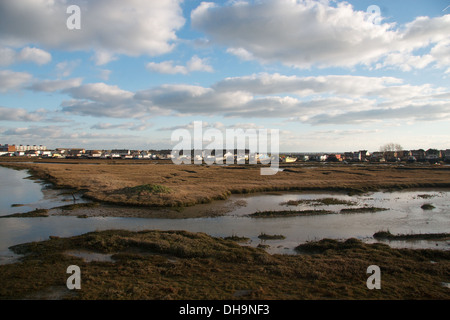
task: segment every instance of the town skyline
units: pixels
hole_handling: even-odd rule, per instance
[[[118,151],[130,154],[134,152],[151,152],[167,154],[173,151],[173,149],[141,149],[119,148],[99,148],[93,149],[83,148],[83,146],[73,147],[63,147],[49,148],[44,145],[30,145],[0,144],[0,156],[4,155],[9,152],[11,156],[17,151],[62,151],[76,151],[81,154],[89,154],[89,152],[100,152],[102,153],[109,152],[109,153]],[[443,158],[450,159],[450,149],[448,148],[441,149],[433,148],[429,148],[407,149],[397,144],[393,149],[390,145],[396,145],[393,143],[383,145],[377,150],[359,149],[358,151],[354,150],[340,151],[320,151],[316,152],[300,151],[289,151],[277,152],[281,155],[332,155],[353,153],[353,154],[366,152],[367,155],[380,154],[398,153],[414,151],[418,151],[423,152],[424,157],[427,152],[439,151],[442,155]],[[197,150],[203,151],[206,150],[216,150],[208,148],[198,149],[191,148],[191,152],[193,153]],[[223,148],[216,149],[224,154],[232,149]],[[258,153],[258,151],[253,151],[247,148],[243,149],[247,154],[252,153]],[[233,148],[235,153],[242,150],[238,148]]]

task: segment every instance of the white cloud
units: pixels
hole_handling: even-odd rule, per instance
[[[449,67],[450,65],[450,40],[446,41],[442,41],[438,43],[431,49],[430,54],[437,62],[438,66],[441,67]]]
[[[4,136],[7,136],[9,140],[10,138],[19,139],[25,143],[29,140],[31,144],[34,141],[39,141],[43,144],[55,146],[55,143],[61,144],[65,147],[70,146],[80,146],[86,147],[89,141],[95,141],[97,145],[105,146],[106,144],[117,143],[117,145],[123,145],[131,139],[136,139],[139,137],[133,135],[113,134],[107,133],[103,134],[99,133],[93,133],[82,131],[74,132],[66,129],[66,127],[54,125],[50,125],[46,126],[35,126],[12,128],[7,129],[0,133]],[[56,147],[61,147],[61,145],[57,145]]]
[[[192,26],[208,35],[213,43],[228,46],[227,51],[246,60],[256,59],[262,62],[281,62],[286,65],[300,68],[319,67],[350,67],[361,65],[395,66],[405,70],[412,68],[424,68],[436,59],[426,54],[419,57],[414,56],[413,51],[450,39],[450,15],[434,18],[420,17],[402,27],[387,23],[373,24],[365,11],[355,11],[352,6],[345,2],[318,1],[306,0],[293,1],[287,0],[263,0],[244,5],[225,4],[221,6],[209,3],[203,3],[191,13]]]
[[[24,72],[17,72],[9,70],[0,70],[0,92],[6,92],[10,90],[17,90],[23,88],[24,85],[31,81],[32,77],[32,75],[28,73]]]
[[[22,108],[9,108],[0,106],[0,121],[19,121],[32,122],[39,121],[43,120],[46,113],[44,110],[39,110],[34,112],[30,112]]]
[[[153,125],[145,123],[140,123],[128,122],[126,123],[115,124],[109,123],[98,123],[92,126],[91,125],[91,129],[105,130],[109,130],[124,129],[134,131],[143,131],[151,127]]]
[[[261,73],[248,76],[227,78],[217,83],[213,86],[216,90],[225,91],[243,90],[256,94],[273,94],[294,93],[300,96],[325,93],[353,95],[354,96],[367,95],[384,88],[389,85],[402,83],[401,79],[390,77],[373,77],[342,75],[315,76],[307,77],[287,76],[276,73],[274,74]]]
[[[157,130],[159,131],[174,131],[180,129],[193,130],[195,126],[195,121],[193,121],[189,123],[184,125],[179,125],[168,127],[162,127]],[[220,122],[210,123],[206,121],[202,121],[201,124],[203,129],[208,128],[222,129],[224,128],[224,124]]]
[[[242,60],[247,61],[253,60],[255,59],[254,55],[250,52],[243,48],[229,48],[228,47],[227,52],[232,54],[238,57]]]
[[[308,121],[309,123],[316,124],[350,124],[374,122],[383,122],[387,120],[392,120],[403,121],[407,120],[418,121],[450,120],[450,102],[439,102],[437,103],[414,104],[398,108],[376,108],[364,111],[357,111],[341,113],[336,115],[324,114],[319,114],[312,117]]]
[[[185,66],[177,65],[172,64],[175,62],[171,61],[165,61],[158,63],[152,62],[148,63],[146,67],[150,71],[156,72],[164,74],[187,74],[188,72],[187,68]]]
[[[33,91],[52,92],[68,89],[80,86],[82,82],[82,78],[73,78],[75,79],[59,80],[49,80],[37,81],[27,88]]]
[[[80,58],[76,60],[68,61],[63,61],[56,64],[56,70],[58,77],[67,77],[71,75],[75,68],[79,66],[81,62]]]
[[[107,101],[125,101],[133,96],[132,92],[120,89],[117,85],[108,85],[104,83],[90,83],[92,84],[87,84],[76,87],[70,88],[65,90],[65,92],[70,93],[72,97],[79,99],[85,99],[104,102]]]
[[[18,56],[18,60],[21,61],[33,62],[39,65],[41,65],[49,63],[52,59],[51,54],[43,50],[36,48],[24,47],[20,52]]]
[[[93,61],[94,59],[96,65],[99,66],[104,65],[112,61],[114,61],[118,59],[118,57],[112,52],[107,51],[103,50],[97,50],[93,58]]]
[[[112,70],[106,69],[101,69],[100,71],[99,78],[105,81],[107,81],[109,78],[112,72]]]
[[[406,72],[410,71],[414,69],[422,69],[426,67],[435,61],[435,58],[431,54],[427,54],[422,56],[415,56],[409,53],[400,53],[392,53],[387,55],[383,62],[376,65],[377,69],[388,67],[394,67]]]
[[[12,64],[16,61],[16,53],[13,49],[5,47],[0,47],[0,66],[8,66]]]
[[[68,94],[74,99],[61,102],[62,111],[72,114],[77,114],[98,117],[125,118],[137,118],[148,117],[151,113],[164,114],[162,111],[148,103],[142,103],[134,98],[134,93],[129,91],[123,90],[114,85],[108,85],[104,83],[94,83],[83,85],[76,87],[63,90],[63,92]]]
[[[179,115],[184,116],[193,115],[247,118],[263,118],[294,119],[303,123],[318,124],[331,124],[360,123],[366,121],[374,121],[378,115],[382,119],[405,119],[423,121],[439,117],[446,117],[446,110],[450,92],[444,88],[437,88],[427,84],[419,86],[404,84],[402,79],[390,77],[341,76],[335,75],[311,77],[301,77],[262,73],[241,77],[227,78],[209,87],[178,84],[168,84],[136,92],[126,91],[119,88],[101,83],[83,85],[65,90],[73,99],[62,103],[63,111],[75,114],[116,118],[142,118],[163,115]]]
[[[209,114],[214,111],[215,112],[221,113],[238,108],[252,99],[251,94],[241,91],[217,92],[211,88],[205,88],[200,86],[186,85],[164,85],[156,88],[142,91],[136,93],[135,99],[149,103],[163,109],[169,109],[184,114]]]
[[[158,63],[152,62],[148,63],[146,67],[150,71],[166,74],[187,74],[191,72],[201,71],[202,72],[214,72],[213,68],[208,64],[206,59],[199,58],[196,54],[187,62],[186,66],[180,65],[174,65],[174,61],[165,61]]]
[[[209,65],[207,63],[206,59],[199,58],[199,57],[195,55],[187,62],[187,69],[191,72],[197,71],[208,72],[213,72],[213,68]]]
[[[69,3],[80,6],[81,12],[81,30],[68,30],[66,22],[70,15],[66,13],[68,3],[64,0],[21,0],[19,6],[16,0],[1,0],[0,5],[0,44],[16,47],[32,43],[36,43],[43,47],[56,49],[94,51],[97,64],[101,65],[110,61],[120,54],[132,56],[145,55],[153,56],[167,53],[172,50],[177,40],[176,31],[184,25],[185,21],[180,4],[181,0],[152,1],[142,0],[98,0],[94,1],[74,0]]]
[[[7,47],[0,47],[0,66],[8,66],[14,64],[14,63],[29,62],[35,63],[39,65],[43,65],[49,63],[52,59],[51,54],[41,49],[37,48],[25,47],[17,53],[14,49]]]

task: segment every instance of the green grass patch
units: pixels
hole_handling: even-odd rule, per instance
[[[438,233],[416,234],[401,234],[395,235],[390,232],[391,231],[380,231],[375,233],[373,236],[375,239],[398,240],[445,240],[450,239],[450,233]]]
[[[24,213],[18,213],[4,216],[0,216],[0,218],[21,218],[40,217],[48,217],[48,210],[46,209],[35,209],[35,210]]]
[[[432,210],[436,207],[431,204],[424,204],[420,207],[424,210]]]
[[[229,240],[237,242],[249,242],[250,240],[250,238],[246,237],[242,237],[235,235],[231,235],[233,236],[224,237],[225,240]]]
[[[323,210],[297,210],[299,211],[291,210],[287,210],[282,211],[260,211],[253,213],[249,215],[250,217],[259,218],[269,218],[286,217],[303,216],[322,215],[329,214],[333,214],[334,212],[333,211]]]
[[[358,208],[345,208],[340,210],[340,213],[343,214],[362,213],[367,213],[384,211],[389,210],[385,208],[373,207],[360,207]]]
[[[321,198],[323,199],[302,200],[290,200],[281,204],[284,205],[293,206],[297,206],[301,204],[312,205],[316,206],[323,205],[327,206],[330,205],[356,205],[356,202],[346,200],[342,200],[334,198]]]
[[[343,242],[331,239],[323,239],[319,241],[308,242],[301,244],[295,248],[296,251],[302,253],[313,253],[317,254],[319,253],[323,253],[329,250],[352,249],[361,248],[365,245],[363,242],[355,238],[351,238]]]
[[[81,203],[66,205],[54,208],[55,209],[70,210],[74,210],[82,208],[89,208],[96,207],[100,205],[100,203],[96,202],[88,202],[86,203]]]
[[[145,193],[156,194],[165,194],[173,192],[170,188],[162,185],[154,184],[144,184],[146,185],[141,185],[133,187],[127,187],[120,190],[124,193],[139,194]]]
[[[264,240],[280,240],[285,239],[285,236],[281,235],[271,235],[263,233],[261,233],[258,237],[259,239]]]
[[[434,197],[434,195],[424,194],[420,194],[416,196],[423,199],[429,199]]]

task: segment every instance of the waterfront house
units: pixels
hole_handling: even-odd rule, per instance
[[[445,149],[447,150],[442,150],[441,153],[444,161],[446,162],[450,162],[450,149]]]
[[[81,157],[86,153],[85,149],[81,148],[74,148],[69,150],[68,150],[64,153],[66,153],[66,157],[71,158],[77,158]]]
[[[441,151],[436,149],[428,149],[425,153],[425,159],[428,161],[434,162],[438,161],[442,158]]]
[[[16,150],[16,146],[14,145],[4,144],[6,145],[0,145],[0,152],[5,152],[7,153],[11,152],[15,152]]]
[[[420,149],[416,150],[411,150],[411,155],[418,161],[424,161],[426,155],[424,150],[423,149]]]
[[[39,151],[35,150],[27,150],[29,151],[25,151],[25,156],[30,157],[37,157],[39,155]]]
[[[96,150],[88,150],[86,153],[89,158],[100,158],[102,155],[103,154],[102,151]]]
[[[369,161],[374,162],[383,162],[385,161],[384,154],[383,152],[377,151],[371,154],[369,158]]]

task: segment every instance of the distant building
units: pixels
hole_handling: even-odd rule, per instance
[[[370,155],[370,153],[366,150],[360,150],[359,153],[359,160],[362,161],[366,161]]]
[[[70,149],[65,152],[66,157],[81,157],[86,153],[85,149],[79,148],[73,148],[75,149]]]
[[[443,158],[445,162],[450,162],[450,149],[445,149],[447,150],[442,150],[441,153]]]
[[[47,147],[42,145],[32,145],[34,146],[29,145],[23,146],[25,145],[18,145],[20,146],[16,146],[16,150],[14,151],[43,151],[47,150]]]
[[[423,149],[419,149],[417,150],[411,150],[411,156],[415,158],[418,161],[424,161],[426,155],[424,150]]]
[[[436,149],[428,149],[425,153],[425,157],[427,161],[437,161],[441,159],[442,158],[441,151]]]
[[[383,162],[385,161],[384,154],[383,152],[377,151],[371,154],[369,158],[369,161],[374,162]]]
[[[128,156],[131,155],[131,150],[127,149],[114,149],[116,150],[111,150],[110,154],[118,155],[120,157]]]
[[[412,152],[408,150],[401,150],[403,151],[398,151],[397,156],[398,154],[398,158],[399,158],[403,161],[405,161],[411,158],[412,156]]]
[[[30,157],[35,157],[39,156],[39,151],[37,150],[27,150],[29,151],[25,151],[25,156]]]
[[[93,158],[100,158],[102,155],[103,154],[102,151],[96,150],[87,150],[85,153],[88,157]]]
[[[16,150],[16,146],[14,145],[4,144],[6,145],[0,145],[0,152],[15,152]]]

